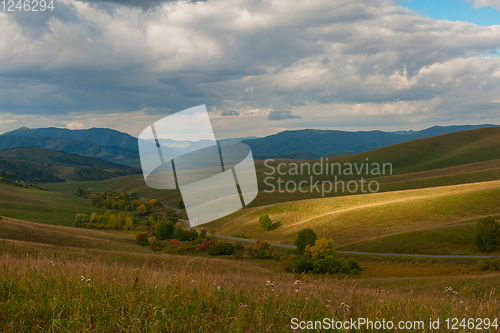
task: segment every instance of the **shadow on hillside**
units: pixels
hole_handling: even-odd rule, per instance
[[[273,223],[269,229],[268,229],[269,231],[277,229],[280,225],[281,227],[281,222],[275,222],[277,223]]]

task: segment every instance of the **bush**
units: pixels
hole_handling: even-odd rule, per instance
[[[342,266],[342,262],[341,262],[334,259],[330,256],[325,258],[316,260],[313,263],[313,272],[317,274],[333,274],[337,273]]]
[[[314,247],[317,237],[315,233],[312,229],[308,228],[305,229],[302,229],[298,234],[296,239],[295,244],[297,247],[297,254],[302,255],[304,254],[306,246],[308,245],[312,247],[313,245]]]
[[[154,240],[150,247],[150,249],[153,251],[161,251],[164,247],[164,243],[160,241]]]
[[[274,257],[273,249],[270,244],[264,241],[261,241],[255,246],[254,251],[256,257],[262,259],[270,259]]]
[[[263,211],[259,219],[259,226],[265,231],[270,230],[271,226],[272,226],[272,221],[267,213],[268,212]]]
[[[500,237],[500,229],[499,225],[492,216],[481,218],[478,222],[476,227],[477,231],[475,238],[475,243],[479,250],[483,252],[490,252],[493,247],[497,244]]]
[[[500,259],[495,259],[497,260],[490,260],[489,265],[489,270],[496,271],[500,270]]]
[[[138,244],[143,245],[149,245],[149,243],[148,234],[142,233],[138,235],[137,235],[136,239]]]
[[[480,271],[487,271],[489,268],[489,264],[487,260],[482,260],[477,263],[476,268]]]
[[[213,245],[217,244],[217,241],[215,240],[209,240],[211,241],[207,241],[203,242],[200,246],[202,251],[208,251]]]
[[[230,255],[234,253],[234,248],[233,244],[224,242],[220,242],[213,245],[209,248],[208,253],[210,255]]]
[[[317,241],[316,241],[314,246],[310,247],[309,251],[308,251],[311,258],[316,259],[322,259],[331,256],[333,257],[336,253],[336,244],[333,239],[332,239],[323,238]]]
[[[294,273],[306,273],[314,270],[314,261],[308,258],[300,258],[294,262],[293,269]]]
[[[77,227],[81,227],[84,225],[82,224],[88,223],[90,222],[90,218],[88,215],[84,214],[77,214],[74,221],[73,226]]]
[[[157,240],[162,240],[171,239],[173,235],[175,226],[173,222],[167,221],[169,222],[163,221],[156,225],[155,230],[155,236]]]

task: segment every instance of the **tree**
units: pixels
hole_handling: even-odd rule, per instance
[[[162,240],[171,239],[173,235],[174,229],[174,223],[169,221],[170,222],[161,221],[160,223],[156,225],[155,230],[155,235],[156,239],[161,241]]]
[[[500,229],[499,225],[492,216],[488,217],[481,218],[478,222],[476,227],[477,233],[475,237],[475,243],[479,250],[485,252],[490,252],[493,247],[497,244],[500,237]]]
[[[323,238],[316,241],[314,246],[310,247],[310,248],[309,252],[312,259],[321,259],[325,258],[329,256],[333,257],[335,255],[336,251],[336,246],[337,246],[333,239],[329,238]]]
[[[265,231],[270,230],[271,226],[272,226],[272,221],[267,213],[268,212],[263,211],[259,219],[259,226]]]
[[[313,245],[314,247],[317,238],[316,234],[312,229],[308,228],[304,229],[302,229],[298,234],[296,239],[295,244],[297,247],[297,254],[302,255],[304,254],[306,246],[308,245],[312,247]]]
[[[90,217],[88,215],[84,214],[77,214],[75,218],[75,220],[73,224],[76,227],[82,227],[82,224],[91,222],[90,221]]]

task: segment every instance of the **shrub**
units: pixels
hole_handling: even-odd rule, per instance
[[[489,265],[489,270],[493,270],[497,271],[500,270],[500,259],[495,259],[497,260],[490,260]]]
[[[74,221],[73,226],[78,227],[83,227],[81,226],[85,223],[89,223],[90,222],[90,218],[88,215],[84,214],[77,214]]]
[[[487,271],[489,268],[489,264],[487,260],[482,260],[477,263],[476,268],[480,271]]]
[[[161,251],[164,247],[164,243],[160,241],[154,240],[150,247],[150,249],[153,251]]]
[[[256,257],[262,259],[270,259],[274,257],[273,249],[270,244],[264,241],[260,241],[255,247],[254,252]]]
[[[297,247],[297,254],[301,255],[305,253],[305,249],[307,245],[314,246],[316,241],[317,237],[315,233],[312,229],[308,228],[299,231],[295,244]]]
[[[359,271],[363,270],[361,268],[361,267],[357,261],[351,258],[347,260],[347,262],[349,266],[350,269],[353,270],[355,269]]]
[[[204,251],[208,251],[210,248],[212,246],[218,243],[216,242],[218,241],[212,240],[204,242],[201,245],[201,246]]]
[[[218,243],[213,245],[209,248],[208,253],[210,255],[230,255],[234,253],[234,248],[233,244],[224,242],[220,242]]]
[[[168,241],[168,245],[169,244],[173,246],[177,246],[182,243],[178,240],[176,239],[172,239]]]
[[[320,259],[325,258],[329,256],[333,257],[336,253],[336,244],[333,239],[322,238],[322,239],[316,241],[314,246],[310,247],[310,250],[308,251],[313,259]]]
[[[142,233],[138,235],[137,235],[136,239],[138,244],[143,245],[149,245],[149,243],[148,234]]]
[[[155,236],[157,240],[162,240],[171,239],[173,235],[174,229],[174,223],[169,221],[168,222],[164,221],[161,221],[160,223],[156,225],[155,230]]]
[[[481,218],[478,222],[476,227],[477,231],[475,238],[475,243],[479,250],[485,252],[490,252],[492,248],[496,245],[500,236],[500,229],[498,224],[492,216]]]
[[[328,257],[321,259],[315,260],[313,264],[313,272],[317,274],[333,274],[337,273],[342,266],[342,262],[335,260],[332,256],[328,256]]]
[[[314,265],[313,260],[312,260],[308,258],[300,258],[293,263],[293,271],[296,273],[306,273],[314,270]]]
[[[259,219],[259,226],[265,231],[269,230],[270,229],[272,225],[272,221],[267,213],[268,212],[263,211]]]

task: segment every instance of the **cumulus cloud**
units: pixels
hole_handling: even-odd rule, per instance
[[[163,114],[202,104],[230,113],[239,113],[240,117],[225,117],[227,121],[245,120],[245,127],[251,122],[300,118],[301,127],[349,125],[363,121],[358,115],[374,116],[368,123],[374,126],[390,122],[404,124],[489,119],[499,112],[497,100],[500,93],[500,58],[485,55],[497,54],[500,26],[484,27],[469,23],[434,20],[399,6],[392,0],[329,0],[305,1],[209,0],[205,2],[143,2],[155,10],[144,10],[134,2],[69,1],[57,2],[59,12],[34,19],[0,12],[0,109],[14,115],[39,114],[108,114],[142,111],[148,115]],[[487,0],[476,1],[477,5],[485,4]],[[278,128],[260,124],[273,131]]]
[[[487,6],[490,6],[499,10],[500,10],[500,0],[468,0],[468,1],[473,3],[475,8],[479,8]]]
[[[283,110],[285,111],[271,111],[268,116],[268,119],[271,120],[283,120],[290,119],[301,118],[300,116],[294,115],[293,115],[291,111],[287,110]]]
[[[231,110],[226,110],[221,113],[221,116],[238,116],[240,115],[237,111]]]

